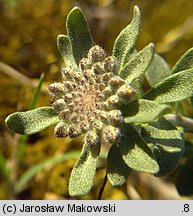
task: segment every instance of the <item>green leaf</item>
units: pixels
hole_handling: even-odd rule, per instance
[[[144,140],[148,143],[152,150],[156,158],[160,168],[160,171],[155,175],[158,176],[163,176],[168,174],[173,171],[176,167],[182,155],[184,147],[184,143],[181,134],[170,122],[163,118],[162,118],[157,121],[149,124],[149,125],[143,127],[142,129],[142,133],[141,133]]]
[[[84,144],[83,149],[81,153],[80,157],[73,168],[73,169],[71,173],[69,184],[69,193],[71,196],[82,195],[83,195],[89,192],[91,189],[93,185],[93,182],[96,171],[98,156],[100,151],[100,147],[101,146],[97,145],[91,148],[86,144]]]
[[[134,47],[139,33],[140,23],[140,12],[138,7],[136,5],[134,8],[133,18],[130,24],[125,28],[120,33],[115,41],[113,49],[113,55],[117,57],[120,68],[121,69],[127,61],[128,58]]]
[[[146,72],[146,77],[151,87],[155,85],[170,75],[171,73],[170,69],[168,65],[162,57],[155,53],[153,59]]]
[[[40,93],[43,82],[45,78],[45,74],[43,73],[42,73],[38,81],[38,83],[36,87],[32,97],[29,104],[28,109],[29,110],[34,109],[36,106],[37,102],[39,98]]]
[[[175,65],[172,70],[172,73],[179,73],[177,72],[182,71],[193,68],[193,48],[192,48],[188,50],[178,61]]]
[[[57,113],[56,113],[52,107],[43,107],[24,112],[16,112],[8,116],[5,121],[8,128],[14,132],[16,133],[23,134],[27,134],[29,135],[34,134],[52,125],[57,124],[60,120]]]
[[[74,58],[72,50],[72,47],[68,36],[64,35],[58,35],[57,40],[57,46],[60,53],[67,67],[68,66],[73,68],[77,68],[77,65]]]
[[[120,150],[122,157],[124,161],[133,170],[156,174],[159,170],[159,167],[152,152],[148,146],[145,143],[139,134],[132,126],[128,124],[124,124],[123,130],[123,134],[120,146]]]
[[[112,145],[111,149],[109,151],[107,159],[107,175],[108,179],[111,184],[111,185],[115,186],[119,186],[123,185],[126,181],[128,177],[132,170],[126,165],[122,158],[119,147],[116,145]]]
[[[167,105],[163,104],[159,104],[153,101],[143,100],[145,99],[141,99],[133,101],[132,102],[128,104],[127,108],[126,113],[123,114],[125,115],[124,122],[127,123],[146,123],[151,122],[158,118],[171,111],[171,107],[170,107]]]
[[[62,163],[62,162],[74,159],[77,159],[80,153],[80,151],[70,151],[72,152],[68,152],[63,155],[59,156],[56,156],[52,157],[40,162],[40,163],[34,165],[30,168],[23,174],[22,175],[17,182],[14,189],[15,189],[15,192],[18,193],[22,191],[30,180],[38,173],[47,167],[51,167],[50,168],[57,164]]]
[[[142,82],[143,78],[141,77],[137,77],[132,80],[132,83],[129,84],[136,92],[134,96],[131,98],[131,102],[132,101],[136,99],[140,99],[144,94],[144,90],[142,85],[143,81]]]
[[[120,74],[119,74],[121,78],[125,79],[127,83],[131,83],[135,78],[139,77],[144,73],[151,62],[152,59],[154,54],[154,45],[151,43],[142,50],[135,55],[128,63],[124,65],[124,67],[120,70]]]
[[[151,89],[144,95],[144,98],[149,100],[153,100],[159,103],[163,103],[180,101],[189,97],[193,96],[193,68],[187,70],[179,72],[170,76],[162,81],[156,85]]]
[[[5,157],[1,151],[0,152],[0,172],[5,179],[5,180],[9,181],[10,172],[10,168],[8,167],[6,158]]]
[[[85,18],[80,8],[76,7],[74,7],[70,12],[68,15],[66,25],[67,31],[72,47],[73,55],[77,64],[78,64],[81,59],[87,55],[88,51],[93,45],[93,40],[90,32],[89,27]]]
[[[176,186],[178,191],[180,195],[184,196],[188,196],[193,195],[193,157],[191,157],[182,165],[176,179]]]

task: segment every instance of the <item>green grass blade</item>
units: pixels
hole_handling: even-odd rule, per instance
[[[37,87],[36,87],[33,95],[30,101],[28,108],[28,110],[34,109],[36,106],[37,102],[39,98],[40,93],[43,82],[45,78],[45,74],[43,73],[42,73],[38,81]]]
[[[0,154],[0,172],[7,181],[9,178],[10,171],[6,163],[6,159],[2,153],[1,151]]]
[[[39,172],[46,168],[47,166],[51,166],[52,167],[57,164],[69,160],[73,159],[77,159],[80,153],[80,151],[72,151],[65,154],[61,156],[55,156],[47,159],[33,166],[26,171],[20,178],[17,182],[15,186],[15,193],[18,193],[22,191],[30,180]]]

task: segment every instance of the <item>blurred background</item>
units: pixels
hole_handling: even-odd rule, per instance
[[[23,148],[23,156],[18,158],[18,142],[21,142],[21,137],[10,132],[5,126],[4,120],[11,112],[27,110],[28,106],[38,79],[42,73],[45,73],[45,79],[40,97],[36,107],[50,105],[50,99],[46,91],[47,86],[54,81],[58,80],[60,76],[59,71],[63,64],[56,46],[56,38],[58,34],[66,34],[65,23],[66,17],[70,10],[75,6],[79,6],[83,11],[89,23],[93,37],[96,43],[103,46],[110,55],[115,39],[122,29],[131,21],[134,5],[139,5],[142,15],[142,23],[139,37],[136,46],[139,51],[141,49],[150,42],[154,43],[156,47],[156,52],[166,59],[171,68],[184,52],[193,46],[193,1],[187,0],[100,0],[76,0],[0,0],[0,170],[0,199],[71,199],[68,194],[68,182],[71,170],[75,162],[74,158],[60,163],[50,164],[35,172],[28,180],[24,179],[25,183],[20,182],[19,189],[15,192],[15,187],[16,183],[27,170],[42,161],[54,156],[81,149],[82,143],[77,139],[73,140],[67,139],[58,140],[53,137],[53,128],[49,128],[38,134],[25,138],[25,148]],[[156,178],[150,175],[133,173],[129,178],[128,182],[124,187],[118,188],[112,188],[109,183],[106,185],[103,197],[105,199],[181,199],[175,188],[175,180],[176,172],[164,178]],[[98,169],[94,188],[89,194],[83,197],[72,199],[95,199],[104,178],[104,167],[102,161]],[[187,113],[192,116],[192,111],[187,106]],[[187,200],[192,196],[186,196]]]

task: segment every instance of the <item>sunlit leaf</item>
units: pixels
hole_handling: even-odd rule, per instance
[[[172,73],[177,73],[177,72],[193,68],[193,48],[192,48],[188,50],[178,61],[175,65],[172,70]]]
[[[129,85],[134,89],[136,93],[135,94],[131,99],[131,101],[133,100],[142,98],[142,97],[144,94],[144,90],[142,84],[142,79],[144,78],[140,77],[136,77],[136,79],[135,77]]]
[[[137,171],[139,171],[151,173],[155,174],[159,171],[159,167],[154,156],[149,148],[138,133],[131,125],[125,124],[123,128],[123,135],[121,140],[120,149],[121,154],[124,161],[129,167]]]
[[[176,167],[182,155],[184,147],[184,143],[181,134],[181,132],[173,126],[170,122],[163,118],[162,118],[158,120],[158,121],[150,123],[149,125],[143,127],[142,130],[142,136],[147,143],[148,143],[152,150],[156,158],[160,168],[160,171],[155,175],[158,176],[163,176],[168,174],[173,171]]]
[[[93,46],[93,40],[90,32],[89,27],[85,18],[80,8],[76,7],[74,7],[70,12],[68,15],[66,23],[67,32],[72,46],[72,49],[73,53],[76,63],[79,63],[80,59],[82,59],[82,57],[86,57],[87,54],[89,49]]]
[[[144,49],[139,52],[127,63],[124,66],[120,71],[120,77],[126,80],[126,82],[131,83],[133,79],[139,77],[145,72],[151,61],[153,57],[154,51],[154,45],[152,44],[147,45]]]
[[[52,107],[42,107],[36,109],[24,112],[16,112],[8,116],[5,121],[8,128],[14,132],[17,133],[22,134],[26,134],[31,135],[29,134],[34,134],[41,131],[49,126],[56,124],[60,121],[60,120],[57,113],[56,113]]]
[[[129,174],[130,174],[132,170],[126,165],[121,156],[120,150],[118,146],[117,145],[113,145],[109,151],[107,159],[107,175],[108,179],[111,184],[111,185],[115,186],[119,186],[125,183]]]
[[[155,85],[170,75],[171,73],[170,69],[168,65],[162,57],[155,53],[153,59],[146,72],[146,77],[150,86],[154,86]]]
[[[134,47],[139,33],[140,23],[140,12],[138,7],[136,5],[134,8],[133,18],[130,24],[125,28],[120,33],[115,41],[113,49],[113,55],[117,57],[119,65],[121,70],[122,68],[126,62],[128,57],[132,51]]]
[[[123,114],[127,116],[123,120],[127,123],[146,123],[151,122],[167,113],[171,111],[171,108],[167,105],[163,104],[159,104],[153,101],[152,101],[141,99],[137,100],[136,100],[128,104],[126,112],[127,113]]]
[[[144,98],[149,100],[153,100],[159,103],[163,103],[180,101],[189,97],[193,96],[193,68],[186,70],[174,74],[165,79],[156,85],[151,89],[144,95]]]
[[[67,67],[68,66],[73,67],[73,68],[77,68],[77,65],[74,58],[72,50],[72,47],[68,36],[64,35],[58,35],[57,40],[57,46],[62,57]]]
[[[80,157],[73,168],[73,169],[71,173],[69,184],[69,193],[71,196],[82,195],[83,195],[89,192],[91,189],[93,185],[93,182],[96,171],[98,156],[100,150],[100,146],[98,145],[95,146],[91,148],[86,144],[84,144],[83,149],[81,153]]]

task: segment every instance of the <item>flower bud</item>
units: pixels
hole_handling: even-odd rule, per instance
[[[109,97],[106,102],[108,107],[110,108],[110,109],[115,107],[119,102],[118,97],[117,95],[113,95]]]
[[[104,82],[108,82],[112,75],[111,73],[104,73],[102,76],[102,81]]]
[[[83,72],[85,70],[92,67],[91,66],[91,65],[88,59],[86,58],[82,58],[79,63],[79,66]]]
[[[77,137],[82,134],[82,130],[81,130],[80,126],[73,124],[71,126],[70,124],[69,130],[69,134],[70,138],[74,138]]]
[[[103,91],[103,94],[105,98],[107,98],[112,95],[114,91],[112,87],[111,89],[111,86],[107,86]]]
[[[94,77],[94,72],[92,70],[88,69],[87,68],[84,72],[84,76],[86,79],[90,79],[90,78]]]
[[[61,71],[62,77],[65,81],[70,79],[71,81],[73,78],[73,74],[74,74],[73,70],[69,67],[65,67],[64,69],[63,67]]]
[[[102,62],[95,62],[97,63],[93,64],[91,70],[96,74],[100,74],[104,73],[104,69],[103,64]]]
[[[85,136],[85,143],[90,147],[92,147],[98,144],[100,140],[99,137],[95,131],[91,130],[90,131],[89,130]]]
[[[102,135],[102,144],[118,144],[120,140],[121,136],[121,132],[120,129],[115,127],[111,125],[107,125],[103,130]]]
[[[104,67],[105,71],[114,73],[115,74],[116,74],[118,69],[118,65],[116,57],[112,56],[110,56],[106,58],[104,62]]]
[[[108,119],[111,124],[116,125],[122,122],[123,122],[123,116],[121,111],[119,110],[112,110],[108,112]]]
[[[92,125],[92,127],[96,132],[100,132],[102,130],[103,126],[104,125],[102,121],[98,120],[94,120],[96,121],[93,121],[91,127]]]
[[[55,111],[57,112],[61,112],[63,110],[67,108],[67,106],[63,99],[61,97],[60,99],[56,100],[52,105]]]
[[[99,46],[97,45],[93,47],[89,50],[88,54],[88,58],[92,64],[93,64],[97,62],[102,62],[105,58],[106,56],[105,51]]]
[[[115,76],[111,78],[109,82],[109,86],[110,85],[113,87],[117,87],[123,84],[124,82],[124,80],[118,76]]]
[[[58,138],[61,138],[69,136],[68,135],[68,125],[66,123],[62,122],[58,123],[55,127],[54,131],[54,135]]]
[[[72,82],[73,81],[65,81],[64,83],[64,87],[67,92],[69,92],[76,88],[77,86],[77,84]]]
[[[73,98],[73,97],[71,93],[67,93],[69,94],[64,95],[64,100],[67,104],[71,102],[72,102]]]
[[[63,83],[54,83],[52,84],[48,87],[50,95],[53,97],[56,97],[57,98],[63,95],[64,93],[64,87]]]
[[[127,103],[135,94],[136,93],[134,89],[129,85],[123,85],[117,90],[117,94],[119,98],[119,101],[123,103]]]
[[[60,118],[65,120],[69,118],[70,111],[68,110],[70,109],[66,109],[62,110],[59,114]]]

